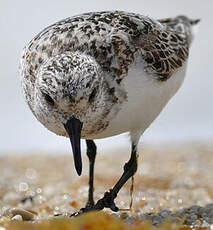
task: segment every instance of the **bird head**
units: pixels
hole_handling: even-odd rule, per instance
[[[71,141],[71,144],[74,156],[75,168],[80,176],[82,169],[80,142],[80,137],[87,137],[94,133],[100,132],[106,125],[107,121],[107,117],[111,112],[112,104],[115,99],[112,88],[111,88],[99,66],[92,57],[79,52],[68,52],[50,58],[40,69],[35,84],[34,106],[33,110],[36,117],[45,127],[57,134],[69,137]]]

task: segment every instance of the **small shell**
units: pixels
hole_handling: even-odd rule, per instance
[[[15,216],[21,216],[24,221],[31,221],[35,219],[35,216],[30,212],[21,208],[13,208],[6,210],[3,215],[5,216],[9,216],[12,220]]]

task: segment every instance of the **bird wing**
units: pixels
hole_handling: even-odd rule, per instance
[[[189,45],[185,35],[173,30],[166,25],[159,22],[143,16],[134,14],[128,14],[122,15],[122,20],[119,21],[119,26],[115,27],[111,36],[110,39],[114,56],[114,63],[117,64],[117,68],[113,68],[117,71],[117,78],[122,80],[122,76],[128,72],[128,68],[134,61],[135,57],[138,53],[142,56],[145,65],[144,69],[148,74],[155,75],[158,80],[164,81],[171,77],[172,74],[180,67],[184,64],[188,57],[189,49]]]
[[[188,57],[189,45],[187,39],[176,31],[175,31],[163,24],[148,17],[142,16],[137,14],[118,11],[112,12],[104,12],[87,14],[87,18],[82,25],[77,28],[78,39],[81,44],[81,40],[85,41],[85,32],[91,41],[89,41],[80,45],[81,49],[86,50],[91,56],[95,57],[96,61],[101,65],[102,69],[111,73],[115,76],[117,82],[120,83],[127,74],[130,66],[134,62],[137,55],[142,55],[144,62],[144,70],[148,73],[156,76],[157,79],[162,81],[168,79],[180,67],[181,67]],[[79,49],[78,43],[76,43],[77,49]]]
[[[189,49],[189,45],[187,40],[185,36],[183,36],[175,31],[172,30],[166,26],[156,23],[149,24],[149,20],[143,23],[146,23],[147,33],[142,35],[142,41],[140,42],[141,52],[146,64],[145,71],[151,74],[155,74],[159,80],[164,81],[171,77],[172,74],[180,67],[184,64],[188,57]]]

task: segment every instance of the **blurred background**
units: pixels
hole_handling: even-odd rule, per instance
[[[54,0],[42,0],[32,1],[28,0],[16,1],[9,0],[5,1],[0,1],[0,23],[1,33],[0,40],[0,77],[1,81],[0,88],[0,154],[8,152],[24,152],[41,150],[45,152],[71,152],[69,140],[63,137],[59,137],[45,129],[34,117],[22,98],[20,86],[18,67],[22,49],[37,33],[47,26],[57,21],[70,16],[90,11],[115,10],[121,10],[134,12],[150,16],[156,19],[184,14],[192,18],[202,18],[198,33],[191,48],[186,79],[182,87],[156,120],[144,134],[140,141],[153,144],[162,142],[191,141],[213,141],[213,108],[212,104],[213,94],[213,72],[212,68],[213,52],[213,31],[212,29],[213,17],[212,11],[213,7],[213,0],[207,0],[203,1],[197,0],[181,0],[177,1],[167,0],[156,1],[152,0],[147,1],[143,0],[100,0],[86,1],[62,0],[58,1]],[[99,149],[107,150],[116,146],[128,146],[128,136],[125,134],[119,136],[97,141]]]

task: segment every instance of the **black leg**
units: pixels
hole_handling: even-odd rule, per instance
[[[137,150],[136,145],[132,144],[132,150],[130,160],[126,163],[124,167],[124,171],[121,177],[114,187],[108,192],[105,193],[103,198],[98,201],[93,208],[93,209],[97,210],[101,210],[106,207],[111,209],[111,210],[116,212],[117,211],[119,210],[117,206],[115,205],[114,200],[117,196],[118,193],[122,187],[127,181],[128,179],[134,175],[137,170]]]
[[[120,209],[115,205],[114,200],[117,196],[118,193],[122,187],[127,181],[128,179],[134,175],[137,170],[137,145],[133,143],[132,146],[131,156],[129,160],[124,166],[124,171],[121,177],[117,183],[115,185],[109,192],[105,192],[104,197],[99,200],[98,201],[95,205],[88,207],[83,208],[78,212],[71,214],[71,217],[76,216],[88,211],[95,210],[101,210],[105,208],[109,208],[113,211],[117,212]],[[93,180],[92,180],[93,176],[93,170],[91,170],[90,182],[92,181],[92,185],[90,183],[91,193],[89,189],[89,197],[91,196],[92,197],[90,194],[93,194]],[[90,168],[93,168],[94,166],[94,161],[93,163],[93,167]],[[93,140],[92,143],[94,144]],[[94,159],[96,158],[94,157],[93,157]]]
[[[86,208],[92,208],[94,205],[94,200],[93,195],[94,187],[93,183],[94,179],[94,166],[96,154],[96,149],[97,149],[95,144],[93,140],[86,140],[87,148],[87,155],[89,159],[89,187],[88,196],[88,200],[86,204]]]

